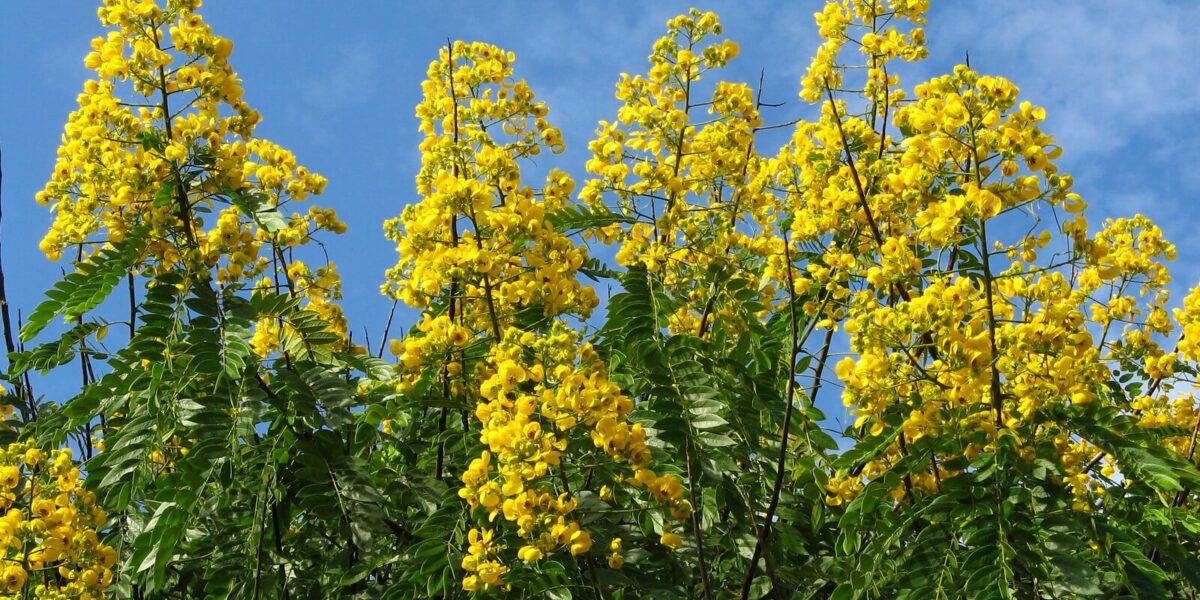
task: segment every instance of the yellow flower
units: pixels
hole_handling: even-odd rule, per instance
[[[572,534],[569,540],[570,544],[570,551],[572,555],[578,555],[586,553],[590,550],[592,543],[590,535],[585,531],[580,530]]]
[[[15,488],[20,480],[20,470],[18,467],[11,465],[0,466],[0,484],[9,489]]]
[[[20,590],[24,587],[26,581],[27,575],[26,571],[19,565],[13,564],[8,564],[0,574],[5,588],[10,592],[16,592]]]
[[[611,569],[620,569],[624,564],[624,559],[622,555],[616,553],[610,554],[607,558],[607,563]]]
[[[544,555],[541,549],[535,546],[523,546],[518,552],[518,559],[527,562],[535,562],[542,559]]]

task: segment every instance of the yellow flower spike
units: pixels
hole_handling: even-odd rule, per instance
[[[423,135],[423,164],[416,181],[421,200],[384,225],[400,255],[381,291],[414,307],[442,306],[449,310],[427,310],[414,335],[393,344],[399,380],[410,387],[430,372],[445,381],[447,394],[474,402],[479,439],[486,449],[463,473],[459,495],[472,509],[481,508],[489,522],[486,536],[477,530],[470,533],[464,590],[505,589],[508,568],[498,548],[515,547],[518,562],[533,562],[558,549],[577,554],[589,551],[592,537],[570,515],[579,508],[576,498],[554,491],[570,440],[586,441],[602,421],[613,439],[593,440],[617,466],[646,464],[650,459],[643,429],[630,427],[626,418],[634,403],[607,379],[604,363],[565,322],[565,318],[586,318],[599,302],[594,290],[579,283],[578,272],[590,261],[586,249],[547,223],[550,212],[568,207],[576,185],[564,171],[552,169],[540,190],[528,186],[522,177],[522,157],[562,150],[561,134],[547,119],[548,111],[524,82],[512,79],[514,55],[487,44],[455,42],[430,64],[417,114]],[[517,314],[530,308],[547,317],[545,326],[530,332],[515,328]],[[464,369],[464,350],[481,350],[483,359]]]
[[[271,219],[260,220],[235,205],[246,201],[259,216],[276,209],[286,216],[290,204],[323,191],[326,179],[297,164],[294,154],[253,134],[261,116],[244,102],[241,82],[228,62],[233,44],[216,35],[196,10],[200,3],[169,0],[164,9],[157,0],[138,2],[105,2],[96,14],[109,33],[94,40],[83,64],[98,76],[84,84],[76,110],[69,115],[50,179],[35,198],[54,212],[54,221],[39,247],[52,260],[60,260],[66,247],[79,245],[85,261],[105,245],[129,241],[131,233],[142,231],[139,263],[134,268],[149,275],[185,264],[201,280],[214,275],[221,284],[252,281],[274,267],[261,253],[265,242],[287,247],[308,243],[315,229],[343,233],[345,226],[330,209],[310,209],[308,215],[275,232]],[[345,340],[344,318],[330,302],[341,296],[332,270],[321,282],[320,302],[307,305],[332,323],[331,331]],[[132,86],[132,99],[116,95],[127,85]],[[301,294],[314,293],[317,288],[302,286]]]
[[[55,449],[47,455],[38,449],[17,443],[0,450],[0,474],[12,481],[13,488],[22,477],[29,482],[21,495],[0,494],[0,500],[7,511],[0,519],[0,540],[10,546],[25,547],[25,560],[7,562],[0,571],[0,587],[14,594],[21,592],[40,598],[74,597],[85,588],[98,594],[112,582],[108,567],[116,562],[116,550],[101,543],[95,529],[104,526],[103,512],[94,506],[95,496],[78,485],[80,471],[72,462],[70,449]],[[88,571],[96,575],[93,581]]]

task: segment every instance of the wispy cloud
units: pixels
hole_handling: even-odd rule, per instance
[[[1049,117],[1045,127],[1065,149],[1060,165],[1076,176],[1077,188],[1095,209],[1089,217],[1097,225],[1106,218],[1143,213],[1153,218],[1179,247],[1181,257],[1200,254],[1200,239],[1192,235],[1200,220],[1193,208],[1200,185],[1200,171],[1190,167],[1200,161],[1200,146],[1194,139],[1200,116],[1200,39],[1193,32],[1200,15],[1200,2],[1165,0],[1061,0],[1053,3],[1031,0],[1012,0],[1004,2],[963,2],[945,5],[930,26],[931,53],[935,56],[960,56],[969,49],[973,65],[981,71],[1005,76],[1021,86],[1023,98],[1047,107]],[[1200,276],[1200,266],[1191,260],[1177,262],[1174,273],[1183,288]]]
[[[334,111],[345,110],[367,97],[376,86],[379,69],[378,52],[374,47],[362,41],[344,43],[328,58],[325,64],[315,66],[313,75],[301,81],[300,96],[309,107],[321,111]]]
[[[993,71],[1010,71],[1003,66],[1019,64],[1023,70],[1004,73],[1020,85],[1037,90],[1035,101],[1047,105],[1060,139],[1077,155],[1110,153],[1134,142],[1195,143],[1177,139],[1175,119],[1200,112],[1200,83],[1195,78],[1195,65],[1200,52],[1200,39],[1192,31],[1200,15],[1200,3],[1145,0],[1135,3],[1112,0],[1073,0],[1052,3],[1028,1],[954,4],[931,37],[942,48],[957,46],[973,51],[973,57]],[[978,50],[996,52],[997,56],[982,54]]]

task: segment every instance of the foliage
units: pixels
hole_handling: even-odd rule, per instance
[[[515,77],[515,55],[489,44],[454,42],[439,50],[421,87],[419,199],[384,225],[399,254],[380,291],[422,312],[386,361],[350,341],[335,266],[305,263],[318,234],[346,230],[331,209],[291,210],[326,184],[283,148],[253,136],[260,115],[247,105],[229,60],[233,46],[202,22],[197,0],[106,0],[98,15],[110,30],[84,61],[94,72],[70,117],[51,179],[37,198],[56,214],[41,249],[52,259],[73,255],[73,266],[19,331],[31,348],[8,346],[10,444],[0,455],[4,590],[39,597],[224,598],[444,598],[500,596],[564,598],[1186,598],[1198,584],[1197,402],[1192,394],[1200,335],[1200,286],[1169,313],[1171,245],[1145,216],[1115,219],[1093,232],[1039,107],[1020,99],[1015,84],[964,66],[904,90],[897,62],[924,59],[926,1],[841,0],[815,15],[823,39],[800,85],[818,118],[798,121],[777,154],[763,154],[763,106],[753,86],[713,79],[739,53],[714,14],[692,10],[669,21],[644,74],[620,76],[616,119],[599,123],[580,187],[560,162],[534,188],[527,159],[563,151],[563,140],[529,84]],[[38,401],[30,374],[58,372],[76,362],[83,376],[78,394],[61,402]],[[816,405],[834,387],[856,420],[839,432]],[[108,330],[128,330],[115,352],[100,351]],[[602,301],[586,280],[607,280],[619,290]],[[122,280],[128,289],[128,319],[112,320],[118,306]]]

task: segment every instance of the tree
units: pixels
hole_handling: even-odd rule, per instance
[[[399,254],[381,292],[423,312],[404,337],[389,341],[394,363],[349,338],[337,272],[308,242],[346,229],[330,209],[293,207],[325,186],[288,151],[253,135],[257,120],[229,63],[232,46],[203,23],[196,0],[106,0],[99,17],[111,29],[84,61],[99,77],[86,83],[41,201],[56,213],[42,249],[52,260],[71,255],[74,268],[31,314],[19,338],[29,343],[61,315],[67,323],[31,350],[8,349],[17,479],[36,480],[42,447],[80,450],[85,490],[77,490],[69,450],[53,450],[61,520],[92,511],[63,547],[85,548],[59,563],[40,559],[51,539],[29,524],[40,549],[20,546],[21,576],[1,574],[10,593],[151,598],[248,597],[939,598],[1192,597],[1196,584],[1197,407],[1189,390],[1196,372],[1200,286],[1171,314],[1168,310],[1172,246],[1145,216],[1115,219],[1092,232],[1040,107],[1019,99],[1016,85],[965,66],[904,90],[895,63],[925,58],[925,1],[835,0],[814,16],[823,39],[800,85],[819,118],[795,122],[791,140],[766,155],[760,89],[715,79],[739,51],[714,14],[693,10],[670,20],[644,74],[620,76],[616,120],[601,122],[584,166],[555,163],[539,188],[523,170],[528,158],[562,152],[563,138],[529,84],[515,77],[515,55],[489,44],[454,42],[439,50],[422,85],[419,199],[384,225]],[[28,373],[81,365],[81,392],[61,403],[36,401]],[[815,399],[834,386],[857,419],[846,431],[832,432]],[[99,343],[113,325],[128,332],[120,350],[106,354]],[[602,301],[587,280],[615,282],[620,291]],[[124,280],[130,298],[114,320],[115,290]],[[28,482],[31,515],[48,508]]]

